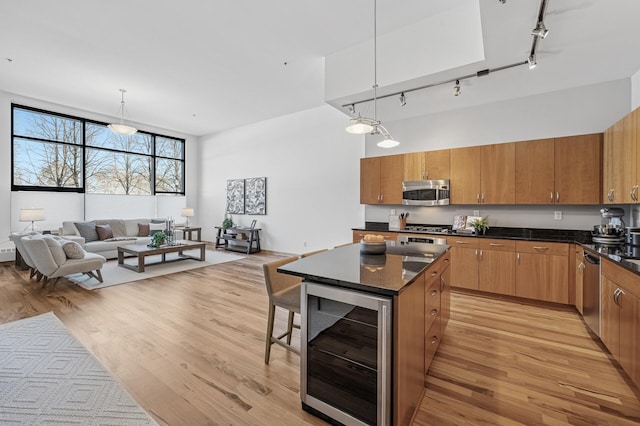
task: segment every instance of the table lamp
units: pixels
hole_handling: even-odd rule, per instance
[[[184,217],[186,217],[186,228],[189,228],[189,217],[193,217],[194,215],[194,209],[192,208],[182,208],[181,215]]]
[[[24,231],[35,231],[36,229],[34,222],[37,221],[45,221],[44,208],[25,208],[20,210],[19,215],[19,222],[31,222],[30,226],[25,227]]]

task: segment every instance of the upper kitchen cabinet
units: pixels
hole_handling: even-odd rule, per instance
[[[464,148],[452,149],[450,153],[451,175],[451,204],[513,204],[515,200],[515,144],[511,143],[499,144]]]
[[[640,109],[637,109],[606,130],[604,139],[603,160],[603,202],[607,204],[616,203],[638,203],[638,181],[640,158],[640,149],[638,149],[640,134],[637,130],[640,123]]]
[[[593,134],[555,138],[555,160],[554,164],[555,178],[555,204],[601,204],[601,198],[602,164],[602,146],[603,134]]]
[[[516,144],[516,185],[515,192],[516,204],[548,204],[554,202],[554,139],[537,140],[520,142]]]
[[[404,159],[404,172],[403,181],[438,180],[450,179],[450,149],[433,151],[420,152],[405,154]]]
[[[404,154],[390,156],[362,158],[360,166],[360,204],[396,204],[398,205],[402,203],[402,185],[404,161]]]
[[[516,143],[515,163],[516,167],[516,204],[600,204],[601,198],[599,189],[602,176],[602,133],[520,142]]]

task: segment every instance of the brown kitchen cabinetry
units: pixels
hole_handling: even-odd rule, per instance
[[[442,150],[410,153],[404,155],[403,181],[434,180],[441,180],[450,179],[450,149]]]
[[[452,149],[450,154],[451,174],[451,204],[513,204],[515,200],[515,143],[506,143],[473,147]]]
[[[583,315],[583,294],[584,272],[585,268],[584,259],[584,250],[580,246],[576,245],[575,256],[575,268],[574,272],[575,286],[575,304],[576,308],[581,315]]]
[[[452,245],[451,252],[452,263],[457,266],[451,270],[450,286],[500,294],[515,295],[515,241],[498,239],[452,237],[447,239],[447,244]]]
[[[450,268],[451,258],[448,252],[439,259],[437,264],[431,267],[425,274],[424,311],[424,345],[425,349],[424,354],[424,373],[426,374],[429,368],[441,341],[450,316],[450,289],[448,281],[450,276]]]
[[[605,131],[603,149],[603,174],[602,197],[605,204],[617,204],[622,203],[629,204],[638,202],[638,183],[640,179],[640,146],[638,127],[640,123],[640,109],[636,109]]]
[[[569,300],[568,278],[569,274],[569,244],[531,241],[516,241],[516,287],[515,296],[545,301],[567,304]]]
[[[353,243],[359,243],[363,239],[365,235],[369,234],[378,235],[382,235],[385,240],[391,241],[395,241],[398,237],[398,233],[391,232],[373,231],[353,231]]]
[[[404,154],[390,156],[362,158],[360,164],[360,204],[394,204],[398,205],[402,204],[402,185],[404,161]]]
[[[601,265],[601,339],[626,372],[636,385],[640,386],[640,286],[638,282],[637,275],[618,266],[607,260],[603,259]]]
[[[600,192],[602,171],[602,134],[590,134],[584,135],[519,142],[515,145],[515,204],[600,204],[601,198]]]

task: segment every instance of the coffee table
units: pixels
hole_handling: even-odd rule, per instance
[[[171,245],[165,245],[157,248],[139,244],[124,245],[118,247],[118,265],[132,270],[139,273],[144,272],[146,266],[150,266],[165,263],[188,259],[193,259],[201,261],[205,261],[206,243],[202,242],[188,241],[179,241],[175,244]],[[137,256],[137,265],[124,263],[125,254]],[[154,255],[161,255],[161,261],[145,264],[145,258]],[[194,250],[199,248],[200,252],[199,257],[182,253],[188,250]],[[178,252],[178,257],[170,259],[166,259],[166,254]]]

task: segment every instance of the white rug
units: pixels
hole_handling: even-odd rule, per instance
[[[116,381],[95,357],[73,337],[52,312],[38,316],[0,325],[0,424],[59,425],[158,425]]]
[[[145,267],[145,271],[141,273],[136,272],[118,265],[116,258],[106,262],[102,269],[103,284],[96,279],[83,274],[74,274],[65,277],[70,281],[88,290],[93,290],[97,289],[169,274],[203,267],[232,261],[242,259],[247,256],[237,255],[221,251],[206,250],[205,261],[201,261],[188,259]],[[145,259],[146,264],[157,262],[161,259],[159,255],[157,256],[150,256]],[[137,258],[133,257],[125,258],[125,263],[137,265]],[[184,252],[191,255],[199,255],[199,250]],[[177,255],[177,253],[167,254],[167,260]]]

